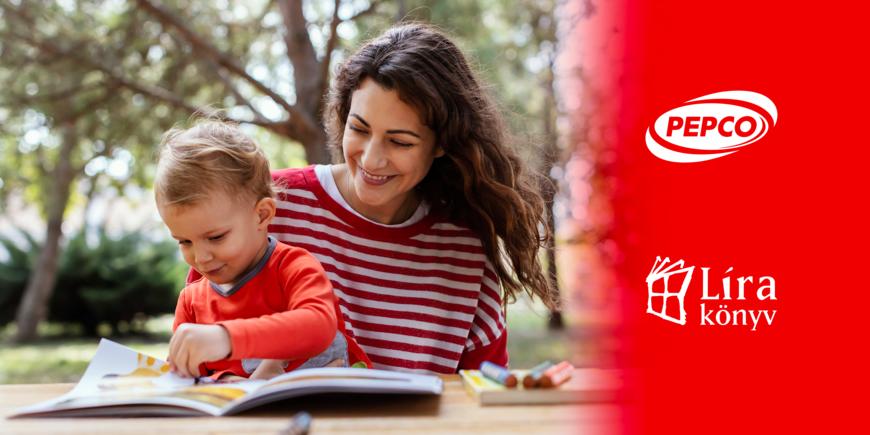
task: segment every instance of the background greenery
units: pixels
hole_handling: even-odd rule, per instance
[[[602,339],[601,331],[591,325],[583,329],[569,328],[559,331],[552,331],[547,328],[548,319],[542,307],[530,307],[520,300],[510,311],[508,348],[512,367],[527,368],[547,359],[554,361],[568,359],[578,366],[600,366],[608,361],[602,361],[601,356],[611,353],[612,341]],[[0,361],[0,383],[38,383],[77,382],[96,349],[99,339],[63,335],[63,328],[53,324],[42,326],[42,332],[46,339],[37,343],[25,344],[11,344],[4,347]],[[161,358],[166,357],[172,316],[159,316],[148,320],[142,334],[117,336],[112,339],[137,350]],[[12,333],[8,327],[0,332],[0,339],[7,338]]]
[[[151,316],[174,312],[177,295],[187,270],[183,262],[178,261],[177,244],[170,241],[150,241],[140,232],[133,232],[110,237],[104,229],[96,229],[89,238],[87,231],[79,231],[68,240],[61,256],[58,274],[59,291],[54,291],[51,296],[48,320],[63,325],[68,333],[75,332],[85,336],[95,336],[99,333],[128,333],[145,332],[145,322]],[[35,253],[40,251],[39,241],[19,230],[18,234],[27,241],[20,246],[8,237],[0,237],[0,244],[8,254],[8,260],[0,263],[0,324],[11,323],[35,261]],[[100,324],[105,328],[98,332]]]
[[[165,356],[171,312],[186,269],[153,210],[150,189],[157,143],[162,132],[202,108],[221,107],[262,145],[275,169],[325,161],[319,102],[335,67],[357,46],[399,20],[431,21],[452,34],[488,83],[507,114],[519,149],[528,163],[563,187],[561,207],[557,196],[553,210],[559,232],[559,256],[547,258],[547,265],[559,265],[558,278],[566,308],[564,329],[552,329],[554,316],[539,304],[522,299],[508,309],[509,349],[515,367],[528,367],[544,359],[569,359],[578,365],[607,364],[614,353],[606,311],[608,283],[599,272],[607,267],[596,246],[607,238],[595,213],[606,185],[597,172],[600,145],[608,133],[591,122],[598,108],[594,83],[584,83],[583,117],[572,119],[567,107],[582,107],[559,94],[561,84],[584,71],[556,68],[565,35],[595,13],[595,1],[525,0],[215,0],[0,0],[0,231],[0,383],[75,381],[97,345],[94,336],[105,336],[160,357]],[[20,311],[23,294],[47,293],[44,315],[36,304]],[[33,327],[31,335],[12,324],[23,310]],[[309,39],[285,38],[291,27],[304,30]],[[579,197],[567,190],[574,181],[582,184]]]

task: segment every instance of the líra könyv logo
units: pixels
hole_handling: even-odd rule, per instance
[[[720,288],[713,288],[710,283],[711,267],[699,267],[702,271],[699,326],[717,326],[746,327],[755,332],[760,326],[772,326],[778,309],[770,308],[777,300],[775,279],[771,276],[760,276],[757,280],[753,275],[732,277],[733,267],[729,267],[723,274]],[[646,279],[647,289],[647,313],[676,324],[687,325],[686,299],[696,266],[686,266],[684,259],[673,262],[668,258],[657,257]]]

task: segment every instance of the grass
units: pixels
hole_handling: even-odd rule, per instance
[[[40,325],[40,335],[45,338],[37,342],[25,344],[8,344],[13,331],[9,325],[4,329],[0,329],[0,338],[2,345],[0,352],[0,384],[45,383],[76,382],[84,372],[99,343],[99,338],[67,337],[59,324]],[[167,352],[172,316],[165,316],[149,320],[146,325],[147,336],[131,336],[112,337],[112,339],[144,353],[164,358]]]
[[[10,326],[0,332],[0,338],[3,342],[0,352],[0,384],[76,382],[84,371],[100,340],[94,338],[64,337],[58,325],[47,325],[43,331],[47,339],[31,344],[9,344],[8,338],[11,334]],[[530,304],[526,301],[520,300],[508,309],[509,341],[508,345],[512,367],[527,368],[547,359],[556,361],[567,359],[578,365],[591,365],[598,361],[600,336],[593,334],[591,340],[583,339],[590,334],[578,334],[583,325],[572,324],[572,319],[568,317],[569,328],[562,331],[548,331],[546,310],[542,306]],[[162,358],[167,354],[172,317],[166,316],[150,320],[147,325],[148,336],[132,336],[112,337],[112,339],[147,354]]]
[[[69,338],[71,339],[53,339],[33,344],[5,346],[0,359],[0,383],[6,384],[13,383],[45,383],[76,382],[84,371],[94,353],[98,343],[98,339]],[[147,339],[118,340],[135,349],[151,355],[165,357],[167,347],[165,342],[153,342]]]

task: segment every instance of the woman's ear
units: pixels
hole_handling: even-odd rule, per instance
[[[272,198],[267,197],[259,200],[255,206],[255,211],[258,218],[258,230],[266,231],[276,213],[276,201]]]
[[[440,145],[436,145],[434,151],[434,156],[435,158],[439,158],[445,155],[446,153],[445,149],[441,146]]]

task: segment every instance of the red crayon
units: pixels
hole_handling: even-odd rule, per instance
[[[540,381],[540,386],[544,388],[550,388],[558,386],[570,379],[574,371],[574,367],[567,361],[563,361],[558,364],[551,367],[545,371]]]

